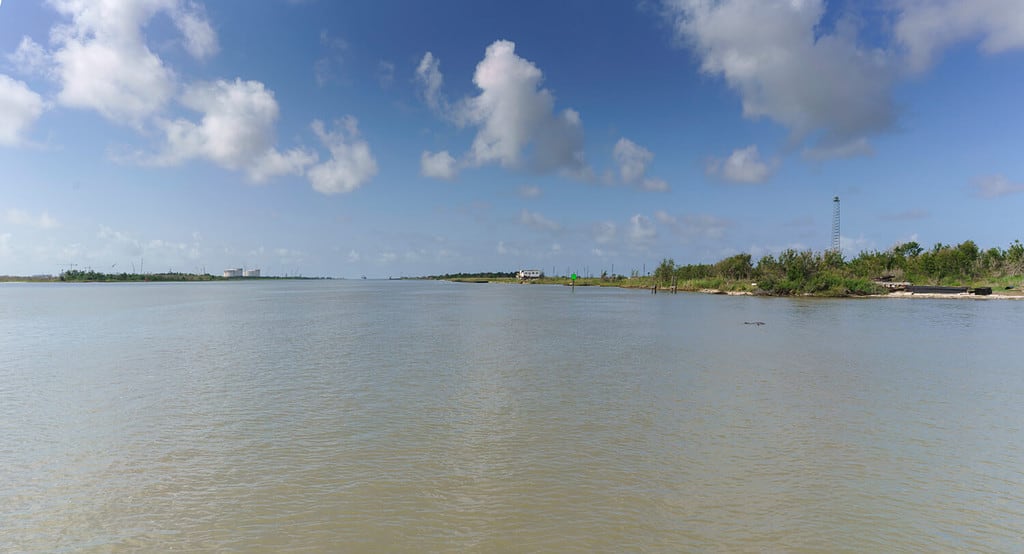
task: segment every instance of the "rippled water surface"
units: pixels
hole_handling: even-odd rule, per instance
[[[59,552],[168,551],[525,552],[831,551],[1019,551],[1024,530],[1024,302],[941,300],[795,300],[658,294],[612,289],[427,282],[265,281],[185,284],[0,285],[0,551]]]

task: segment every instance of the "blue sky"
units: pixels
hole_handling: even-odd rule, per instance
[[[6,0],[0,4],[0,274],[55,274],[71,264],[103,271],[209,271],[242,266],[277,275],[376,277],[539,268],[551,273],[649,270],[666,256],[682,263],[712,262],[742,251],[758,257],[788,248],[823,250],[829,246],[833,195],[842,197],[842,247],[847,257],[914,239],[925,246],[971,239],[988,248],[1023,238],[1024,14],[1019,0],[899,0],[866,2],[810,0],[646,0],[638,2],[331,2],[324,0],[201,3],[189,0]]]

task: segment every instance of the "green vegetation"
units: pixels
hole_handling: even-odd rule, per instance
[[[900,244],[886,251],[864,251],[851,261],[845,261],[839,252],[831,251],[818,253],[788,249],[775,256],[764,256],[755,265],[749,254],[738,254],[715,263],[677,266],[672,259],[664,259],[654,273],[654,281],[660,286],[670,286],[674,283],[681,290],[718,289],[728,291],[750,291],[762,294],[787,295],[845,296],[884,293],[885,289],[874,283],[879,279],[913,283],[918,285],[987,286],[998,289],[1019,285],[1024,274],[1024,246],[1017,240],[1007,249],[993,248],[983,251],[971,240],[955,245],[936,244],[931,250],[925,250],[916,242]]]
[[[993,248],[982,250],[971,240],[953,246],[938,243],[928,251],[915,242],[902,243],[886,251],[863,251],[853,260],[845,261],[839,252],[831,251],[820,253],[787,249],[776,256],[766,255],[755,263],[750,254],[736,254],[713,264],[676,265],[672,258],[665,258],[650,276],[627,276],[602,273],[601,277],[578,278],[575,286],[614,286],[630,288],[675,287],[681,291],[714,291],[782,296],[805,295],[833,297],[884,294],[890,290],[876,283],[881,280],[927,285],[990,287],[996,291],[1019,287],[1024,279],[1024,244],[1015,240],[1007,249]],[[515,272],[449,274],[424,278],[458,281],[519,283]],[[571,284],[569,277],[545,277],[525,281],[532,284]]]
[[[423,279],[434,280],[449,280],[453,281],[470,280],[477,280],[486,279],[493,280],[510,279],[515,280],[517,272],[491,272],[469,273],[461,273],[438,275],[422,277]]]
[[[104,273],[91,270],[69,270],[61,273],[58,277],[46,280],[65,282],[174,282],[256,280],[281,279],[322,279],[317,277],[282,277],[270,276],[227,278],[220,276],[208,274],[197,274],[174,272],[137,274],[139,273]]]
[[[129,282],[136,281],[140,282],[149,281],[203,281],[221,280],[225,278],[208,274],[192,274],[175,272],[146,274],[128,273],[104,273],[91,270],[70,270],[62,272],[57,279],[63,282]]]

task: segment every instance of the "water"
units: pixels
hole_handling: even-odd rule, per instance
[[[425,282],[268,281],[231,283],[0,285],[0,552],[229,551],[466,552],[1020,551],[1024,528],[1024,372],[1019,339],[1024,323],[1024,301],[760,299],[586,288]]]

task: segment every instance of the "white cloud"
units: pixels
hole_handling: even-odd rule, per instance
[[[422,85],[424,99],[429,107],[433,110],[442,113],[447,112],[448,108],[447,102],[441,94],[441,88],[443,84],[443,76],[440,70],[440,60],[436,59],[431,52],[426,52],[420,62],[416,70],[416,80]]]
[[[1018,193],[1024,192],[1024,183],[1014,183],[1010,181],[1003,175],[994,175],[977,178],[973,181],[972,186],[976,195],[985,198],[995,198]]]
[[[619,168],[619,175],[623,183],[636,186],[644,190],[663,192],[669,190],[669,186],[663,179],[646,178],[646,172],[649,165],[653,160],[654,154],[647,149],[623,137],[619,139],[613,148],[613,157]]]
[[[657,237],[657,231],[653,222],[647,217],[640,214],[636,214],[630,218],[630,225],[627,234],[628,239],[636,246],[647,246]]]
[[[487,48],[483,60],[477,65],[473,80],[481,92],[478,96],[466,98],[454,106],[452,117],[461,126],[469,125],[479,128],[467,157],[469,164],[478,166],[496,162],[504,167],[544,172],[560,170],[573,174],[583,172],[586,168],[583,155],[583,130],[579,113],[571,109],[554,113],[554,96],[549,90],[541,87],[543,76],[539,68],[531,62],[515,54],[515,44],[509,41],[496,41]],[[440,83],[439,78],[428,83]],[[426,74],[433,75],[433,69]]]
[[[319,120],[313,122],[312,127],[315,133],[331,153],[331,159],[311,167],[307,170],[307,175],[314,189],[324,194],[349,193],[360,187],[377,173],[378,167],[367,142],[360,138],[357,120],[350,115],[338,122],[339,131],[327,132]]]
[[[556,222],[549,219],[537,212],[530,212],[524,209],[520,215],[520,223],[535,230],[552,232],[561,230],[561,226]]]
[[[539,186],[531,185],[521,185],[518,190],[519,196],[523,198],[536,198],[542,196],[542,190]]]
[[[217,51],[216,36],[200,8],[174,0],[160,0],[129,2],[113,0],[86,1],[82,0],[54,0],[53,5],[62,14],[71,18],[71,24],[55,26],[51,32],[51,43],[56,47],[51,56],[54,66],[54,74],[62,87],[56,99],[65,106],[95,110],[113,122],[141,126],[144,119],[160,110],[173,95],[176,87],[176,75],[146,44],[142,28],[160,11],[167,12],[184,37],[186,51],[199,59],[206,57]]]
[[[762,161],[756,144],[744,148],[735,150],[729,157],[724,160],[713,159],[708,165],[706,170],[709,175],[723,179],[727,181],[739,183],[762,183],[772,175],[777,167],[777,161],[767,162]]]
[[[355,250],[351,248],[347,256],[347,260],[351,263],[354,263],[359,261],[361,257],[358,251]]]
[[[23,135],[40,116],[44,112],[46,106],[41,96],[30,89],[25,83],[0,74],[0,146],[13,146],[23,143]]]
[[[12,225],[25,226],[41,229],[52,229],[60,226],[59,222],[44,211],[37,217],[32,215],[25,211],[11,208],[6,211],[5,218],[5,222]]]
[[[15,52],[7,56],[19,72],[31,75],[47,75],[51,64],[49,55],[42,46],[29,37],[25,35],[20,42]]]
[[[701,0],[666,0],[665,5],[678,37],[693,47],[700,57],[702,71],[722,76],[727,84],[741,95],[744,116],[751,118],[767,117],[789,128],[795,141],[815,136],[819,147],[833,147],[890,129],[895,119],[890,89],[896,74],[890,55],[885,50],[862,48],[857,41],[857,29],[850,18],[841,18],[831,30],[821,22],[825,13],[824,0],[723,0],[716,2]]]
[[[261,82],[236,80],[232,82],[221,80],[214,82],[193,84],[186,88],[181,98],[182,105],[203,114],[199,124],[185,119],[171,121],[158,120],[157,124],[165,133],[166,143],[165,150],[152,161],[161,165],[173,165],[192,158],[204,158],[228,169],[245,169],[252,181],[261,182],[275,176],[302,173],[305,167],[316,161],[316,155],[303,149],[295,149],[282,153],[274,148],[274,125],[278,117],[278,106],[272,91],[267,90]]]
[[[615,160],[619,166],[619,171],[622,181],[628,183],[634,183],[639,181],[644,177],[647,166],[653,159],[653,154],[648,150],[625,138],[620,138],[613,148],[613,155]]]
[[[1019,0],[904,0],[899,3],[900,16],[895,26],[895,35],[907,52],[909,67],[914,71],[921,71],[928,68],[941,50],[963,40],[981,37],[980,48],[987,53],[996,53],[1024,46],[1024,7]]]
[[[337,37],[331,37],[327,30],[322,30],[320,34],[320,43],[324,50],[324,55],[318,59],[314,64],[314,76],[318,86],[322,87],[334,78],[343,64],[345,59],[345,54],[348,49],[348,44],[344,39]]]
[[[205,59],[217,53],[219,47],[216,34],[205,15],[205,11],[202,6],[191,2],[179,2],[171,12],[172,20],[184,37],[186,50],[196,59]]]
[[[295,148],[282,152],[274,148],[269,148],[261,155],[256,156],[252,161],[252,165],[246,170],[249,177],[253,182],[262,183],[272,178],[287,175],[301,175],[309,165],[315,163],[318,159],[315,153],[309,151],[304,148]]]
[[[447,151],[441,151],[433,154],[425,150],[421,155],[421,167],[420,172],[422,176],[440,179],[451,180],[456,177],[458,173],[458,169],[456,161]]]

